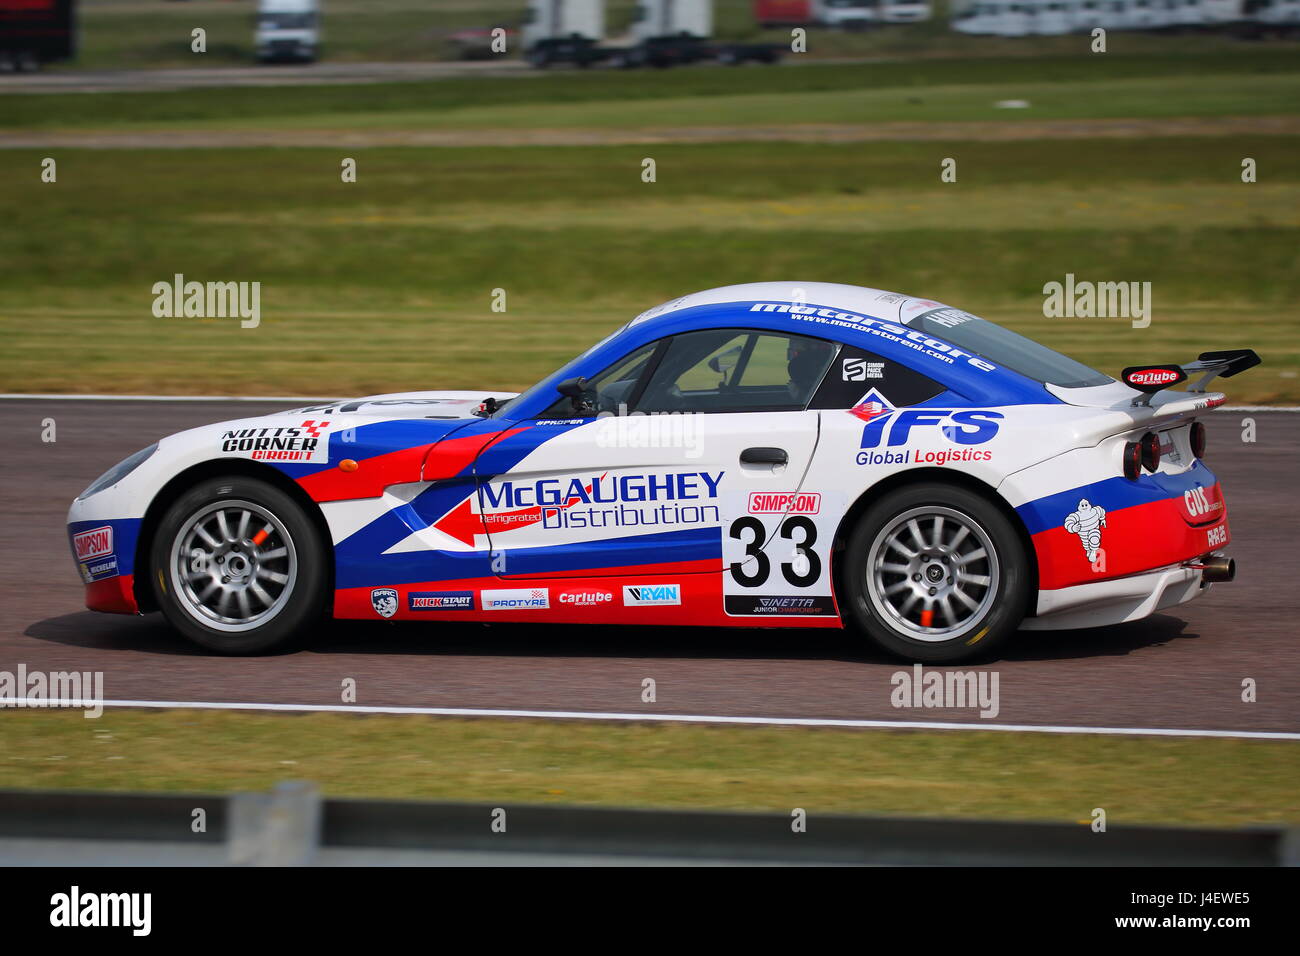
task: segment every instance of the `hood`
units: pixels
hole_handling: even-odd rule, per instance
[[[305,414],[326,415],[372,420],[402,418],[439,419],[472,419],[474,410],[489,397],[501,399],[514,397],[517,393],[510,392],[458,391],[416,391],[412,392],[390,393],[353,399],[340,399],[297,408],[268,417],[297,416]]]
[[[422,391],[329,401],[265,415],[216,423],[168,436],[159,443],[158,463],[175,471],[189,464],[221,457],[241,458],[271,465],[300,482],[314,474],[337,470],[346,461],[347,474],[363,474],[366,480],[346,482],[353,490],[373,484],[420,480],[423,461],[432,446],[465,427],[486,421],[472,413],[487,397],[513,397],[510,392]]]

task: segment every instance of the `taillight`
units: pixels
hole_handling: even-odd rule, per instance
[[[1159,437],[1154,433],[1148,432],[1139,440],[1140,456],[1142,466],[1151,472],[1155,472],[1159,466],[1161,455],[1161,445]]]
[[[1135,442],[1129,442],[1124,445],[1123,456],[1123,476],[1130,480],[1135,480],[1139,477],[1141,469],[1141,455],[1139,443]]]
[[[1203,422],[1197,421],[1191,425],[1190,434],[1190,443],[1193,456],[1198,459],[1203,458],[1206,446],[1207,434],[1207,430]]]

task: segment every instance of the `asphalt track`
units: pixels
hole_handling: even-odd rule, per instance
[[[1139,622],[1090,631],[1022,632],[998,662],[981,667],[999,673],[1001,706],[996,718],[980,719],[976,710],[896,709],[890,704],[891,676],[904,667],[846,631],[740,630],[343,622],[325,624],[309,649],[267,658],[210,658],[172,634],[158,614],[135,618],[86,612],[63,527],[68,502],[106,467],[159,436],[191,426],[274,410],[287,404],[0,400],[0,427],[11,442],[0,475],[0,670],[103,671],[107,699],[339,705],[343,678],[355,678],[360,706],[688,715],[1043,726],[1188,729],[1294,733],[1300,730],[1300,650],[1297,646],[1296,483],[1300,414],[1220,411],[1211,416],[1208,461],[1221,477],[1228,501],[1239,577],[1186,606]],[[1257,442],[1240,440],[1245,416],[1257,422]],[[642,703],[642,679],[656,680],[657,701]],[[57,442],[42,443],[43,419],[56,422]],[[1244,679],[1257,682],[1257,702],[1241,701]]]

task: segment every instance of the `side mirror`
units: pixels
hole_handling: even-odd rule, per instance
[[[584,376],[561,381],[557,386],[557,391],[562,395],[570,398],[574,412],[580,414],[592,411],[592,406],[586,397],[589,385],[588,381]]]

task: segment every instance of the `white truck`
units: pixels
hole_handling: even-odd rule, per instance
[[[603,39],[605,31],[605,17],[604,0],[529,0],[522,31],[522,43],[525,54],[546,41],[555,41],[581,38],[589,41],[598,42]]]
[[[312,62],[318,58],[320,51],[320,0],[259,0],[255,34],[256,59],[263,62],[282,62],[287,61]]]
[[[656,37],[687,35],[699,38],[709,38],[713,29],[713,11],[712,0],[639,0],[630,31],[631,41],[636,42]]]

